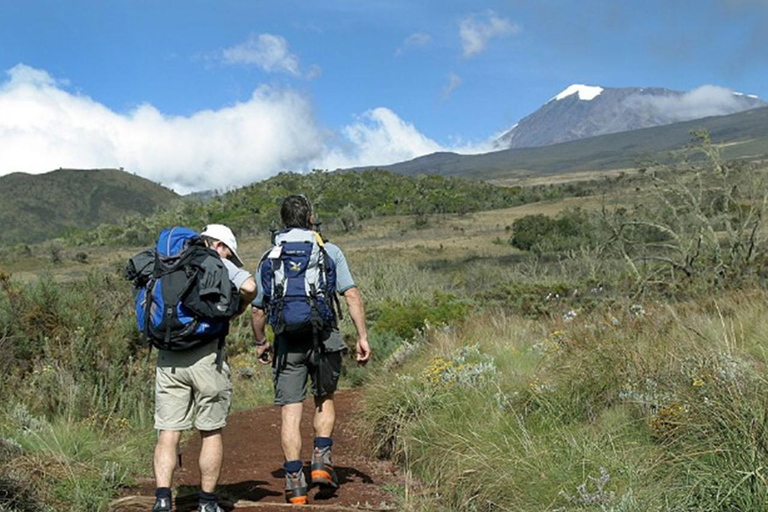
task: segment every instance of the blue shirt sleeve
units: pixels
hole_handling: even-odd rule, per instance
[[[345,257],[343,253],[339,247],[331,243],[327,243],[325,247],[328,254],[334,261],[336,265],[336,275],[337,291],[342,294],[348,290],[356,286]]]

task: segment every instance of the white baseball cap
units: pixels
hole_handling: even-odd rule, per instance
[[[233,256],[231,259],[238,267],[243,267],[243,263],[238,254],[237,253],[237,241],[232,231],[227,226],[220,224],[208,224],[202,232],[201,235],[220,241],[226,245],[231,251]]]

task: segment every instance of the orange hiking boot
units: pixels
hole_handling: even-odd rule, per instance
[[[314,447],[311,466],[311,481],[313,485],[329,486],[335,488],[339,487],[337,476],[334,469],[331,458],[331,451],[330,447],[326,448],[320,448]]]
[[[299,471],[295,473],[286,472],[286,484],[285,489],[286,501],[291,504],[298,505],[302,505],[307,504],[308,487],[306,481],[303,471]]]

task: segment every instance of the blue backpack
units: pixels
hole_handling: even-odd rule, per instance
[[[175,227],[161,232],[155,248],[141,252],[130,259],[126,268],[126,277],[132,280],[136,289],[135,306],[137,325],[151,345],[159,349],[175,351],[188,349],[218,339],[222,342],[228,332],[229,320],[239,309],[239,293],[229,280],[228,271],[215,251],[206,247],[201,237],[193,230],[183,227]]]
[[[313,230],[293,228],[277,233],[274,239],[274,246],[262,259],[260,274],[267,319],[275,334],[300,331],[311,328],[316,337],[320,332],[327,331],[337,327],[337,320],[341,314],[336,293],[336,266],[325,250],[323,238]]]

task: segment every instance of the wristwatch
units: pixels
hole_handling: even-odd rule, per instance
[[[268,344],[268,342],[266,338],[261,341],[256,341],[255,344],[256,346],[260,347]]]

